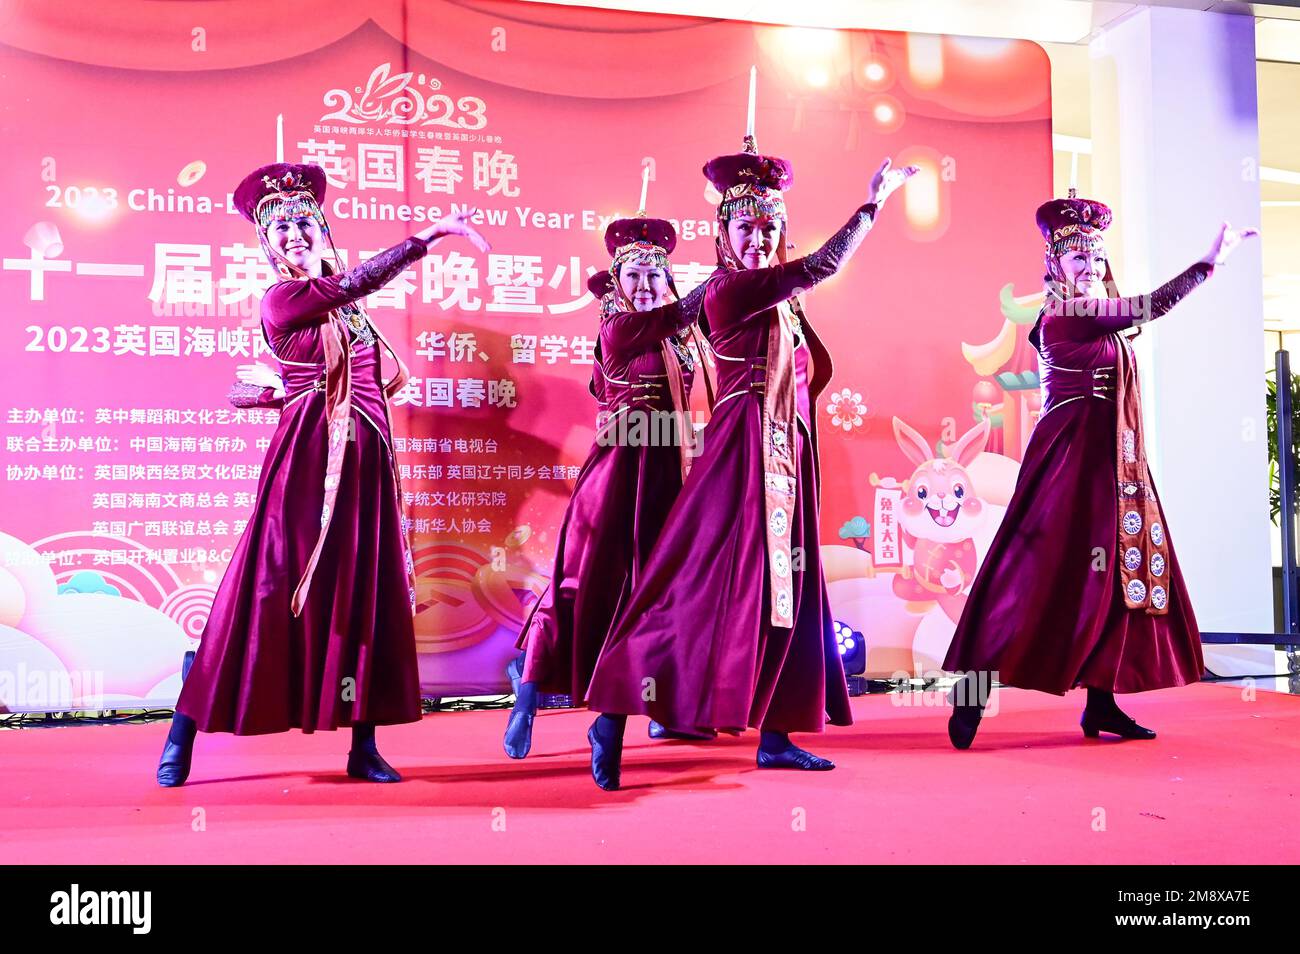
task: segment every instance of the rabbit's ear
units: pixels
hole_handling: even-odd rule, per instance
[[[957,461],[960,465],[965,466],[969,464],[985,449],[990,432],[991,426],[989,418],[985,418],[967,432],[956,442],[945,450],[949,458]]]
[[[899,446],[905,455],[914,465],[918,466],[933,458],[930,447],[918,432],[897,417],[893,417],[893,424],[894,435]]]

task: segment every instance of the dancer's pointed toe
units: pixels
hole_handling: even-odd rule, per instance
[[[531,742],[534,719],[535,715],[532,711],[516,709],[511,712],[503,739],[503,746],[506,753],[512,759],[525,759],[531,750]]]
[[[158,766],[156,776],[158,784],[163,787],[179,787],[187,781],[191,768],[194,742],[197,732],[196,722],[180,713],[175,713]]]
[[[673,729],[651,719],[648,729],[648,737],[653,740],[665,740],[709,741],[716,738],[717,734],[716,730],[703,730],[689,731]]]
[[[757,764],[758,768],[777,769],[794,769],[808,771],[827,771],[835,769],[835,763],[791,744],[790,748],[777,752],[770,752],[760,749],[757,754]]]
[[[377,783],[395,783],[401,781],[401,776],[375,749],[350,750],[347,763],[347,773],[349,777]]]
[[[1096,738],[1103,732],[1115,735],[1127,740],[1154,740],[1157,736],[1155,731],[1137,724],[1133,719],[1117,709],[1113,712],[1095,713],[1085,709],[1081,719],[1081,729],[1087,738]]]

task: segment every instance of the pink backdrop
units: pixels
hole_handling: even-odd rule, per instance
[[[526,606],[546,582],[555,530],[593,434],[594,405],[586,391],[596,319],[584,278],[607,263],[601,237],[607,217],[634,212],[643,162],[653,169],[648,211],[683,224],[676,260],[683,289],[711,268],[713,212],[699,167],[711,156],[740,147],[749,64],[759,65],[758,144],[793,161],[797,182],[788,199],[796,248],[810,252],[857,207],[880,157],[922,164],[921,179],[894,200],[848,271],[809,295],[809,314],[836,357],[836,377],[817,409],[823,431],[823,539],[835,616],[866,637],[870,672],[925,671],[942,658],[963,593],[928,598],[916,592],[890,510],[912,473],[890,422],[898,415],[931,442],[952,442],[985,415],[995,424],[988,449],[970,468],[988,519],[953,532],[983,552],[1002,512],[1037,405],[1036,365],[1024,339],[1041,273],[1041,245],[1031,213],[1051,189],[1048,58],[1033,43],[861,32],[827,32],[500,2],[313,4],[310,23],[271,27],[265,3],[10,3],[0,33],[8,89],[0,170],[7,226],[0,234],[5,455],[0,545],[0,700],[11,708],[65,708],[95,684],[105,703],[170,704],[178,689],[180,656],[197,642],[215,586],[248,512],[273,415],[235,412],[224,400],[236,366],[260,354],[255,307],[270,278],[251,228],[231,210],[229,192],[249,169],[275,158],[277,115],[283,115],[286,159],[324,163],[334,179],[326,209],[339,247],[353,261],[397,242],[420,224],[360,218],[357,210],[437,217],[455,204],[484,208],[493,256],[450,244],[368,305],[409,361],[415,379],[393,414],[416,539],[422,683],[430,694],[497,692]]]

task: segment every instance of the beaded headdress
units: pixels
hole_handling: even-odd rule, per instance
[[[762,215],[787,220],[784,194],[793,184],[793,171],[789,162],[781,158],[758,155],[753,136],[746,136],[742,153],[717,157],[704,166],[704,173],[722,197],[717,210],[718,219],[721,223],[741,214]]]
[[[675,297],[676,293],[673,283],[669,256],[675,247],[677,239],[675,228],[667,220],[646,217],[643,212],[636,217],[616,219],[606,228],[605,241],[607,250],[612,257],[610,269],[612,291],[620,306],[631,307],[626,300],[618,281],[620,270],[628,261],[643,260],[664,269]]]
[[[340,260],[329,234],[329,226],[322,209],[327,185],[325,173],[318,165],[275,163],[258,168],[244,178],[234,192],[234,205],[243,216],[258,227],[259,240],[268,261],[282,276],[293,277],[296,270],[272,251],[266,237],[266,229],[276,221],[309,217],[316,221],[325,235],[336,267]]]
[[[1039,207],[1036,214],[1036,221],[1046,243],[1045,254],[1055,257],[1072,250],[1088,251],[1105,246],[1103,233],[1111,223],[1113,215],[1109,207],[1098,201],[1078,198],[1076,190],[1071,187],[1068,198],[1050,200]]]
[[[742,153],[719,156],[709,161],[703,168],[703,173],[721,197],[716,212],[719,227],[717,241],[719,264],[733,270],[742,268],[728,237],[727,225],[732,218],[743,215],[766,216],[781,221],[781,235],[776,248],[783,261],[788,222],[783,193],[793,186],[793,168],[787,160],[778,157],[759,155],[755,136],[750,132],[743,137]],[[751,115],[753,90],[751,85]]]
[[[617,219],[610,223],[605,234],[606,249],[612,257],[611,269],[615,274],[621,265],[633,258],[646,258],[667,269],[669,263],[668,257],[675,247],[677,236],[672,224],[664,219],[648,218],[642,213],[636,217]]]

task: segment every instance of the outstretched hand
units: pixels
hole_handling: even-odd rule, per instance
[[[447,236],[457,235],[465,237],[482,253],[490,251],[491,245],[473,225],[471,220],[479,210],[471,208],[448,215],[416,235],[428,243],[432,243]]]
[[[883,205],[890,194],[903,185],[914,175],[920,171],[918,166],[911,165],[898,169],[891,168],[891,159],[886,157],[871,180],[867,202],[874,203],[879,207]]]
[[[256,362],[256,363],[239,365],[236,370],[236,377],[239,382],[263,388],[275,388],[282,387],[282,379],[276,372],[264,363]]]
[[[1223,222],[1209,253],[1200,261],[1212,265],[1222,265],[1230,255],[1244,239],[1259,235],[1258,228],[1250,227],[1234,230],[1228,222]]]

